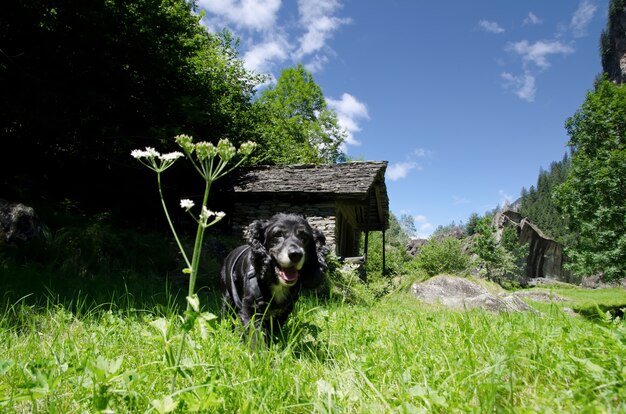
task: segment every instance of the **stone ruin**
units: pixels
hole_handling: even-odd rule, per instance
[[[559,243],[546,235],[535,225],[525,218],[519,213],[509,208],[505,208],[494,215],[494,222],[496,230],[496,241],[501,239],[503,229],[508,226],[512,226],[516,229],[520,243],[524,244],[528,244],[528,253],[526,261],[525,273],[525,277],[530,279],[535,278],[547,278],[569,283],[573,282],[573,275],[563,267],[567,259],[564,253],[563,246]]]

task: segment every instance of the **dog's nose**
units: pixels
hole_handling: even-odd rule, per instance
[[[292,262],[293,263],[299,262],[302,258],[303,256],[303,252],[300,250],[293,249],[288,252],[288,256],[289,258]]]

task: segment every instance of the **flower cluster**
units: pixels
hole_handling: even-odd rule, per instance
[[[218,153],[217,148],[211,143],[204,141],[195,144],[196,153],[199,160],[202,161],[206,159],[211,159],[215,157]]]
[[[176,143],[182,148],[184,152],[190,155],[195,151],[199,160],[212,159],[218,156],[226,163],[233,159],[235,155],[240,154],[246,157],[250,156],[256,147],[257,144],[251,141],[248,141],[242,144],[238,151],[228,139],[221,139],[216,146],[209,142],[203,141],[193,144],[193,138],[188,135],[182,134],[175,137]]]
[[[192,200],[188,199],[183,199],[180,201],[180,205],[182,209],[183,208],[187,211],[192,208],[195,204]]]
[[[137,159],[149,168],[158,173],[165,171],[168,168],[179,158],[184,156],[184,154],[178,151],[165,154],[161,154],[152,147],[146,147],[145,150],[134,150],[131,152],[131,156]]]
[[[210,227],[221,220],[221,219],[225,217],[225,212],[214,212],[206,208],[206,206],[202,206],[202,210],[200,216],[199,224],[204,228]],[[211,222],[208,221],[213,218]]]
[[[202,206],[202,208],[199,220],[195,220],[204,228],[207,228],[220,221],[226,214],[223,212],[214,212],[210,210],[205,206]],[[190,210],[195,204],[192,200],[188,199],[182,199],[180,202],[180,207],[184,209],[188,212],[193,215]]]

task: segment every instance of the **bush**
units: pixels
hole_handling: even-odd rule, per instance
[[[418,265],[431,276],[443,273],[458,273],[467,269],[469,265],[469,258],[463,250],[463,241],[450,237],[440,238],[436,238],[429,240],[421,249],[417,258]]]

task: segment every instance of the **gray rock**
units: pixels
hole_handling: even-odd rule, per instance
[[[533,301],[540,302],[564,302],[568,300],[552,292],[534,291],[518,291],[513,294],[519,298],[525,298]]]
[[[33,208],[20,203],[15,203],[0,199],[0,244],[13,244],[17,242],[27,242],[40,236],[42,231],[42,227],[38,218]]]
[[[506,294],[505,292],[495,293],[490,292],[482,286],[467,279],[443,275],[434,277],[422,283],[416,283],[411,287],[411,291],[416,298],[426,303],[435,305],[438,304],[451,309],[468,309],[479,308],[498,313],[503,312],[517,312],[528,311],[538,314],[538,312],[513,294]]]

